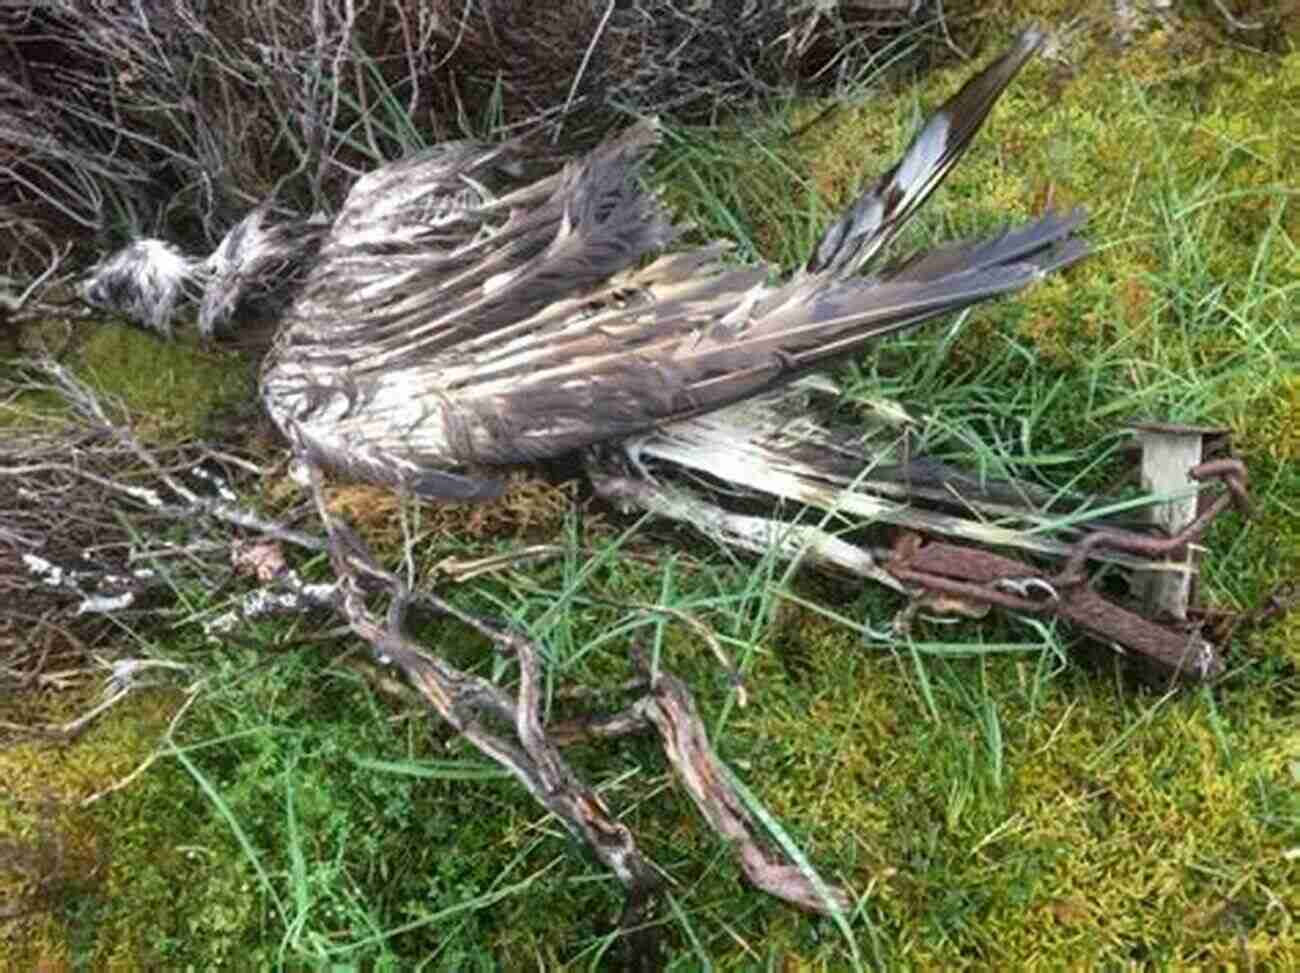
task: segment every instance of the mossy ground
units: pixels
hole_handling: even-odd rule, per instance
[[[1231,649],[1228,677],[1212,688],[1169,692],[1139,682],[1121,660],[1082,647],[1073,635],[1009,620],[919,626],[914,645],[882,651],[810,604],[856,619],[887,620],[899,604],[884,594],[742,561],[638,530],[616,547],[620,528],[537,486],[537,502],[479,512],[481,533],[468,542],[437,529],[433,545],[476,554],[541,536],[572,549],[569,558],[464,588],[463,601],[520,619],[548,648],[557,684],[613,685],[626,675],[625,649],[634,637],[652,643],[693,686],[719,749],[818,867],[864,896],[849,942],[831,922],[810,919],[742,886],[727,849],[707,830],[647,740],[583,746],[574,758],[669,878],[675,902],[666,915],[673,968],[843,968],[855,959],[895,968],[1294,968],[1300,959],[1300,615],[1243,636]],[[83,810],[76,802],[120,779],[155,749],[184,696],[174,689],[143,690],[68,747],[29,742],[0,751],[6,892],[34,909],[11,921],[0,965],[15,969],[287,967],[485,969],[600,967],[619,902],[618,886],[515,786],[454,742],[448,750],[418,712],[381,694],[339,658],[350,642],[314,639],[302,626],[272,625],[216,648],[183,631],[153,638],[151,651],[191,663],[206,682],[164,757],[129,787]],[[1086,204],[1097,255],[1068,274],[973,314],[955,335],[936,325],[855,369],[849,384],[903,394],[956,428],[1020,442],[1047,479],[1077,467],[1128,418],[1154,418],[1227,424],[1253,475],[1255,518],[1230,519],[1210,535],[1205,590],[1212,605],[1240,610],[1300,572],[1300,347],[1297,332],[1300,54],[1264,56],[1223,45],[1208,33],[1155,30],[1121,53],[1093,46],[1074,71],[1032,64],[905,243],[967,235],[1053,205]],[[839,110],[791,140],[762,135],[799,128],[822,106],[793,106],[750,139],[699,132],[669,148],[661,167],[672,203],[716,234],[738,229],[762,252],[788,265],[806,251],[818,221],[894,158],[913,123],[967,74],[965,66],[934,72],[922,90]],[[247,364],[105,328],[81,350],[85,371],[157,423],[149,435],[178,435],[247,397]],[[754,702],[737,709],[718,670],[686,625],[632,606],[668,602],[709,622],[743,665]],[[4,703],[30,722],[63,720],[94,703],[91,690]],[[380,496],[340,489],[334,500],[382,544],[394,512]],[[464,666],[484,653],[453,626],[431,625],[424,636]]]

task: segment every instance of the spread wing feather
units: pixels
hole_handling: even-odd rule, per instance
[[[656,198],[636,181],[636,166],[656,141],[654,125],[640,124],[556,174],[497,193],[471,174],[506,157],[466,153],[422,192],[410,171],[374,173],[352,191],[263,369],[263,395],[271,415],[316,460],[376,481],[405,484],[425,494],[457,498],[490,494],[492,485],[463,471],[555,456],[720,407],[768,389],[889,333],[1018,288],[1083,256],[1087,247],[1073,235],[1083,217],[1050,215],[992,238],[945,247],[869,279],[847,277],[886,242],[950,169],[1006,84],[1042,40],[1032,32],[961,91],[927,124],[900,163],[831,227],[808,266],[784,284],[771,284],[769,267],[726,267],[721,244],[670,254],[643,266],[644,258],[671,241],[676,232]],[[403,203],[366,206],[369,194],[398,192]]]

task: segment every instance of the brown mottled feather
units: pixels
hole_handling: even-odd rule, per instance
[[[640,124],[560,173],[500,197],[462,193],[456,219],[460,237],[402,222],[404,208],[384,207],[381,219],[398,220],[401,230],[366,234],[362,217],[379,211],[351,199],[293,309],[264,372],[264,395],[273,416],[322,462],[422,489],[478,492],[485,485],[460,473],[555,456],[720,407],[781,384],[824,361],[859,349],[880,336],[1020,287],[1086,253],[1073,233],[1083,217],[1051,215],[996,238],[944,248],[875,279],[846,278],[891,237],[961,155],[1001,91],[1042,40],[1032,31],[936,112],[901,160],[829,230],[806,269],[784,284],[768,286],[769,267],[725,267],[719,245],[666,255],[644,267],[636,266],[675,235],[657,199],[637,184],[635,167],[655,142],[653,126]],[[370,242],[401,239],[399,248]]]

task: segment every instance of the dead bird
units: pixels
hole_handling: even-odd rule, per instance
[[[901,159],[831,225],[805,266],[783,282],[771,283],[770,267],[727,265],[722,244],[672,251],[677,231],[657,197],[637,182],[637,167],[657,143],[656,125],[643,121],[551,175],[533,178],[524,146],[453,142],[379,168],[356,182],[333,221],[271,222],[266,210],[254,210],[206,260],[189,259],[161,241],[139,241],[95,269],[83,289],[84,297],[166,335],[179,305],[195,303],[203,335],[236,338],[249,320],[272,319],[276,331],[260,372],[261,399],[272,419],[309,460],[358,478],[408,489],[421,496],[454,500],[487,498],[501,491],[500,468],[610,444],[633,444],[638,436],[763,395],[886,335],[1015,290],[1086,256],[1087,246],[1076,234],[1084,214],[1050,214],[986,239],[957,243],[863,277],[858,272],[889,243],[962,155],[999,96],[1044,39],[1029,29],[1004,54],[970,80],[929,119]]]

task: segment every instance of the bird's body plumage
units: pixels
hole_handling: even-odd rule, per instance
[[[785,282],[772,283],[768,266],[727,266],[719,244],[663,254],[678,233],[656,196],[639,185],[635,172],[658,138],[653,124],[641,123],[556,173],[533,179],[521,147],[452,143],[382,168],[358,181],[333,223],[268,229],[262,222],[234,231],[204,266],[210,283],[199,320],[208,332],[237,316],[253,281],[271,279],[257,295],[279,315],[279,331],[261,369],[262,400],[273,419],[312,460],[354,475],[445,498],[482,497],[496,492],[491,470],[618,440],[754,396],[894,331],[1018,288],[1083,256],[1087,247],[1073,234],[1083,217],[1050,215],[992,239],[948,247],[872,277],[854,276],[893,236],[959,158],[1000,93],[1042,40],[1028,31],[1011,50],[970,81],[932,117],[904,156],[829,229],[806,266]],[[259,260],[239,258],[241,241],[260,241]]]

